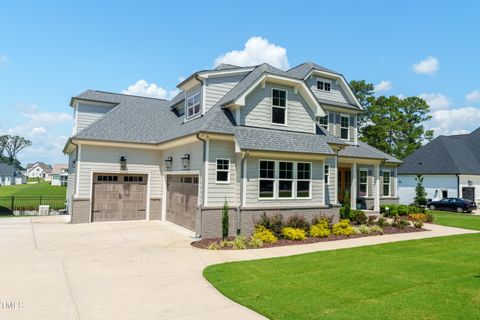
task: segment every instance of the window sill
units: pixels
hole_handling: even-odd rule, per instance
[[[288,127],[288,124],[284,123],[286,124],[276,123],[272,123],[274,122],[270,123],[275,126],[276,126]]]
[[[222,185],[229,185],[230,183],[230,181],[215,181],[215,184]]]
[[[187,117],[184,119],[184,123],[188,122],[189,121],[197,119],[203,116],[202,112],[201,114],[200,112],[199,114],[193,115],[189,117]]]

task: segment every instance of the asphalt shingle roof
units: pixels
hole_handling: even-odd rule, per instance
[[[398,168],[398,173],[409,174],[469,174],[480,175],[480,128],[469,134],[447,136],[439,136],[403,160],[403,164]]]
[[[2,163],[0,163],[0,176],[13,176],[15,172],[15,170],[13,166],[8,164]]]
[[[341,76],[341,74],[335,71],[311,62],[307,62],[299,65],[286,71],[286,75],[287,74],[293,77],[301,79],[304,79],[309,72],[313,69],[317,69],[318,70],[336,74]]]
[[[394,157],[375,148],[363,142],[358,141],[358,145],[349,145],[345,148],[339,151],[339,156],[352,157],[356,158],[379,159],[384,160],[390,163],[403,163]]]

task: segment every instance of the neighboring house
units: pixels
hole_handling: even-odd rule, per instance
[[[29,164],[27,166],[27,177],[30,178],[40,178],[48,180],[51,178],[52,167],[49,165],[42,162],[35,162],[37,163]]]
[[[67,186],[68,178],[68,164],[56,164],[52,166],[51,185],[53,186]]]
[[[303,214],[309,218],[319,214],[333,215],[338,219],[339,203],[344,200],[356,206],[378,212],[382,203],[398,203],[396,172],[400,161],[357,140],[357,115],[364,111],[342,74],[311,63],[305,63],[285,72],[266,64],[250,67],[240,67],[222,64],[215,69],[196,72],[176,86],[182,91],[170,101],[90,90],[72,98],[70,104],[74,110],[74,130],[63,151],[69,155],[68,207],[73,223],[113,220],[152,219],[166,220],[180,225],[203,237],[219,236],[221,232],[221,208],[227,200],[230,210],[230,233],[253,231],[254,221],[264,213]],[[350,195],[348,199],[343,199],[346,192]]]
[[[16,170],[15,169],[13,165],[6,164],[4,163],[0,163],[0,186],[9,185],[13,185],[22,184],[26,183],[26,177],[18,171]]]
[[[478,202],[480,201],[480,127],[470,134],[466,134],[447,136],[439,136],[403,160],[403,164],[398,168],[399,178],[399,190],[400,202],[407,204],[412,203],[415,196],[415,187],[417,183],[415,179],[417,174],[423,175],[423,185],[427,193],[427,198],[434,200],[450,197],[457,197],[469,199]]]

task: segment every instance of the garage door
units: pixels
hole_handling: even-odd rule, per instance
[[[147,178],[145,175],[109,174],[94,174],[93,191],[92,221],[112,221],[135,220],[142,220],[146,219]]]
[[[462,190],[462,196],[463,198],[471,200],[471,201],[475,201],[475,188],[473,187],[463,187]]]
[[[198,176],[182,176],[170,175],[167,179],[167,192],[166,215],[167,220],[174,223],[191,230],[195,231],[195,224],[198,201]]]

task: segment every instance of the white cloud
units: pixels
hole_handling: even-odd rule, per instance
[[[425,100],[429,105],[432,111],[438,110],[447,109],[450,107],[450,102],[446,96],[442,94],[438,93],[423,93],[419,95],[419,97]]]
[[[70,114],[63,112],[40,112],[37,105],[34,104],[28,107],[19,106],[18,108],[21,110],[20,114],[28,119],[28,122],[22,124],[30,128],[34,127],[39,125],[46,126],[54,125],[64,123],[72,120],[72,116]]]
[[[393,88],[391,81],[387,80],[382,80],[382,81],[374,86],[374,89],[376,93],[389,91],[390,90]]]
[[[480,101],[480,90],[475,90],[471,92],[467,94],[466,93],[465,99],[470,103],[475,103]]]
[[[156,98],[163,99],[170,99],[174,97],[179,91],[177,89],[173,90],[167,90],[161,87],[154,83],[150,83],[143,79],[138,81],[134,84],[129,86],[126,90],[122,90],[122,93],[125,94],[143,96]]]
[[[257,36],[255,36],[248,39],[243,50],[233,50],[221,55],[215,59],[215,66],[217,66],[221,63],[231,64],[239,66],[246,66],[257,65],[263,63],[268,63],[275,67],[284,70],[289,69],[289,64],[286,49],[282,47],[269,42],[268,40]]]
[[[439,60],[432,56],[430,56],[425,59],[415,64],[413,64],[413,68],[416,73],[421,74],[433,75],[434,74],[439,70]]]
[[[7,64],[9,61],[6,55],[0,54],[0,67],[1,67]]]
[[[426,123],[427,128],[435,130],[435,136],[457,134],[470,132],[474,130],[479,126],[480,120],[480,109],[472,107],[463,107],[458,109],[440,110],[434,111],[432,114],[432,119]]]

